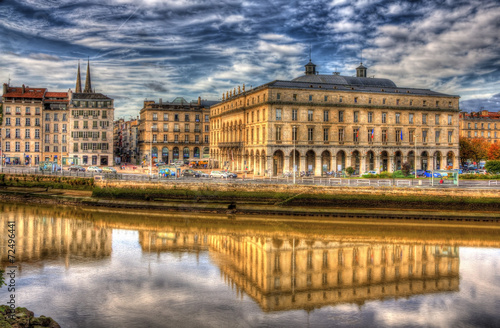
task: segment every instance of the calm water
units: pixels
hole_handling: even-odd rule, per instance
[[[225,217],[178,214],[163,216],[158,213],[103,213],[61,208],[40,208],[0,204],[0,251],[3,268],[7,267],[7,221],[16,220],[16,293],[17,305],[29,308],[37,315],[51,316],[64,327],[334,327],[499,327],[500,317],[500,236],[497,228],[488,230],[465,228],[402,226],[398,228],[346,224],[341,222],[316,224],[291,221],[268,221],[238,217]],[[6,304],[9,295],[5,286],[0,291],[0,303]]]

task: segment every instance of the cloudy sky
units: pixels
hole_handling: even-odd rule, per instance
[[[352,0],[275,0],[269,1],[219,0],[0,0],[0,82],[18,86],[47,87],[52,91],[64,91],[75,86],[77,63],[81,61],[83,74],[89,57],[91,63],[92,85],[96,90],[115,99],[116,117],[137,116],[144,99],[172,101],[177,95],[193,101],[200,95],[203,99],[218,100],[224,92],[245,83],[247,87],[260,85],[276,79],[291,79],[302,74],[312,48],[312,59],[321,74],[331,74],[334,70],[348,76],[353,75],[362,58],[370,76],[392,79],[399,86],[425,88],[461,96],[461,109],[476,110],[482,107],[494,111],[500,111],[500,2],[496,0],[430,0],[416,1]]]

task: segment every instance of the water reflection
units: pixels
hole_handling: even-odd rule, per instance
[[[459,248],[447,245],[409,244],[396,244],[340,242],[333,239],[318,240],[289,237],[285,239],[244,235],[235,236],[206,234],[176,229],[176,231],[140,231],[139,238],[143,250],[153,252],[192,251],[197,252],[208,249],[213,260],[220,267],[224,281],[229,285],[235,285],[237,293],[244,292],[253,298],[264,311],[278,311],[296,309],[310,310],[319,307],[344,303],[362,304],[368,300],[377,300],[388,298],[408,297],[414,295],[453,291],[459,291]]]
[[[409,318],[411,314],[418,317],[420,325],[433,326],[432,318],[419,312],[418,304],[425,308],[431,303],[433,314],[444,313],[457,323],[465,317],[471,325],[478,325],[477,317],[467,317],[469,307],[491,322],[498,319],[495,311],[499,295],[494,286],[499,285],[495,269],[481,271],[490,280],[482,280],[472,268],[485,261],[471,261],[473,248],[463,251],[460,246],[486,245],[498,253],[500,240],[497,229],[472,229],[468,227],[400,227],[335,223],[330,226],[324,223],[264,220],[236,217],[229,219],[222,217],[156,213],[104,213],[76,208],[54,208],[0,205],[0,237],[5,241],[7,221],[14,217],[17,225],[17,264],[24,271],[20,278],[20,295],[26,299],[26,307],[35,306],[41,313],[54,316],[68,327],[106,327],[138,322],[144,326],[160,326],[167,320],[178,326],[232,326],[234,318],[245,326],[304,326],[311,321],[311,326],[330,326],[332,316],[355,318],[354,326],[397,326],[404,322],[411,326],[415,322],[393,320],[390,314],[395,313]],[[0,248],[2,266],[7,266],[6,248]],[[47,270],[28,270],[48,263],[54,264]],[[454,304],[459,310],[449,312],[448,304]],[[500,253],[491,260],[498,263]],[[46,294],[51,293],[52,297],[47,301]]]
[[[0,236],[4,237],[8,235],[7,221],[15,221],[15,238],[16,246],[15,259],[22,271],[23,264],[32,264],[47,260],[58,261],[62,260],[68,268],[72,259],[98,260],[110,257],[111,253],[111,229],[98,226],[92,222],[68,218],[64,216],[64,212],[52,212],[32,210],[27,210],[19,212],[10,210],[10,206],[3,206],[2,211],[2,223],[0,227]],[[0,247],[0,258],[2,263],[8,263],[8,247]]]

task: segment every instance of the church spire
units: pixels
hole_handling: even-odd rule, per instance
[[[88,58],[87,72],[86,76],[85,87],[83,91],[85,93],[92,93],[91,82],[90,69],[90,65],[89,60]]]
[[[82,92],[81,85],[80,67],[80,62],[78,62],[78,66],[77,75],[75,91],[76,93],[80,93]]]

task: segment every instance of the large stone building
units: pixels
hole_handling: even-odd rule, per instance
[[[24,85],[21,87],[12,87],[7,84],[3,84],[3,119],[1,131],[1,136],[2,164],[25,164],[27,165],[36,164],[43,159],[43,141],[42,136],[43,132],[42,127],[44,123],[42,113],[44,106],[44,99],[47,89],[45,88],[31,88]]]
[[[85,88],[82,93],[80,81],[80,67],[78,66],[76,92],[48,92],[47,88],[12,87],[7,84],[3,84],[3,95],[4,119],[2,123],[1,136],[2,164],[12,164],[35,165],[44,160],[52,161],[65,165],[75,164],[92,165],[111,165],[113,161],[113,145],[112,124],[114,115],[113,100],[106,96],[92,91],[90,77],[90,69],[88,65]]]
[[[88,62],[85,89],[81,92],[80,73],[80,67],[78,66],[77,80],[75,92],[69,91],[69,123],[71,131],[71,137],[69,141],[69,155],[72,164],[87,165],[113,165],[113,131],[114,109],[114,100],[100,93],[95,93],[92,89],[91,84],[90,67]]]
[[[152,163],[162,162],[167,163],[178,160],[195,160],[208,159],[209,155],[209,106],[215,103],[214,101],[201,100],[199,97],[197,102],[187,102],[184,98],[178,97],[171,102],[164,102],[160,99],[158,104],[153,101],[145,101],[144,106],[140,111],[139,136],[139,153],[142,163],[149,166],[152,153]]]
[[[465,112],[460,114],[460,136],[471,139],[476,138],[483,138],[492,143],[500,143],[500,112],[490,112],[486,110],[483,110],[478,112],[466,113]]]
[[[407,161],[413,166],[416,161],[417,169],[436,169],[448,167],[458,168],[459,142],[459,97],[422,89],[399,87],[391,80],[367,77],[366,68],[362,65],[358,66],[356,77],[317,74],[315,64],[308,62],[304,75],[290,81],[274,81],[246,91],[239,88],[225,94],[221,102],[211,107],[211,157],[233,170],[247,170],[259,175],[278,175],[285,171],[293,171],[294,163],[298,171],[312,171],[316,176],[326,171],[337,171],[353,166],[358,172],[375,171],[392,171],[400,169],[403,163]]]
[[[138,154],[138,124],[139,120],[138,119],[126,121],[122,118],[115,121],[114,124],[113,130],[115,159],[121,163],[127,163],[138,164],[139,157]]]

